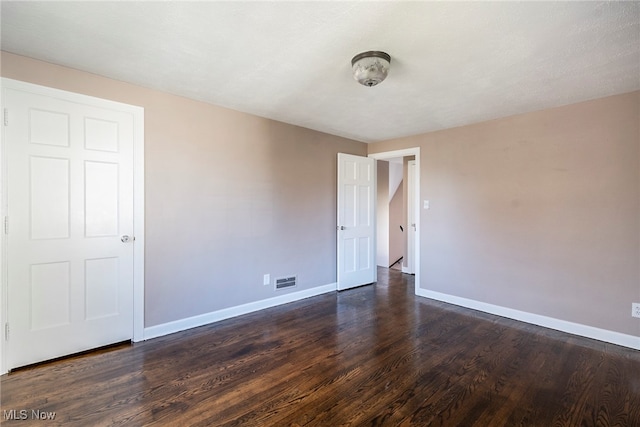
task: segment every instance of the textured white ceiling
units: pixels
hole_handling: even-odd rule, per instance
[[[321,131],[369,142],[428,132],[640,89],[640,2],[177,2],[1,2],[1,45],[4,50]],[[371,89],[357,84],[351,76],[350,58],[364,50],[384,50],[392,56],[390,75],[384,83]]]

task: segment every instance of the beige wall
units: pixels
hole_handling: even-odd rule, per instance
[[[336,282],[336,165],[338,152],[366,155],[365,144],[246,114],[3,52],[1,66],[1,76],[145,107],[145,176],[146,198],[145,326],[152,326],[284,294],[289,291],[274,292],[272,286],[262,286],[263,274],[268,273],[273,277],[298,274],[298,291]]]
[[[369,145],[369,154],[418,146],[421,150],[421,200],[430,199],[430,210],[421,210],[421,288],[622,333],[640,336],[640,321],[630,316],[631,303],[640,301],[640,91],[463,127]]]

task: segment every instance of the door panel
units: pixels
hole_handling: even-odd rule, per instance
[[[85,207],[84,211],[85,219],[85,237],[97,237],[118,236],[119,208],[119,198],[118,179],[120,174],[118,163],[106,162],[84,161],[85,193]]]
[[[30,264],[30,299],[28,302],[31,325],[31,330],[36,331],[53,327],[64,326],[70,324],[70,308],[69,304],[70,288],[70,262],[51,262],[53,263],[35,264]]]
[[[337,262],[338,270],[338,289],[341,290],[374,282],[376,280],[375,255],[375,217],[374,213],[375,201],[375,174],[374,170],[375,160],[363,157],[338,153],[338,206],[337,221],[338,227],[337,236],[338,246],[337,250],[338,258]]]
[[[70,197],[69,178],[69,160],[65,158],[30,156],[29,173],[30,184],[29,189],[30,200],[28,201],[30,222],[30,234],[32,240],[69,238],[69,221],[70,217],[69,206]]]
[[[133,235],[133,159],[134,119],[131,113],[12,88],[4,88],[4,105],[9,113],[9,124],[5,127],[7,168],[7,205],[10,228],[7,238],[8,321],[10,328],[6,365],[9,369],[133,338],[133,242],[121,242],[121,235]]]

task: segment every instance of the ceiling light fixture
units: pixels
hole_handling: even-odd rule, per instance
[[[370,87],[374,86],[382,82],[387,76],[390,65],[391,57],[387,53],[379,51],[368,51],[355,55],[351,61],[352,65],[353,75],[356,80],[363,85]]]

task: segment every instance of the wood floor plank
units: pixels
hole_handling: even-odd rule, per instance
[[[482,313],[415,296],[413,277],[393,270],[379,269],[379,283],[342,292],[326,294],[141,343],[122,345],[13,372],[0,378],[3,425],[138,426],[496,426],[640,426],[640,352]],[[7,419],[22,409],[56,412],[56,419],[48,421]]]

